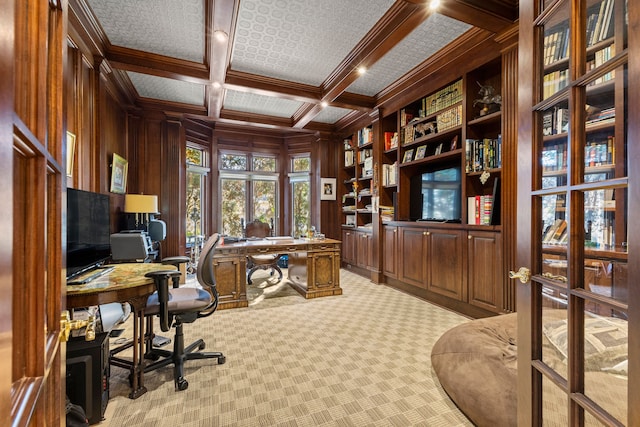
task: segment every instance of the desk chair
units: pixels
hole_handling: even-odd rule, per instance
[[[213,270],[213,258],[215,247],[219,241],[219,234],[213,234],[205,244],[198,264],[197,275],[198,281],[202,288],[186,287],[170,287],[168,282],[174,282],[173,278],[179,278],[181,272],[172,270],[152,272],[145,276],[153,278],[156,284],[157,290],[148,300],[145,312],[145,316],[159,316],[161,329],[166,333],[172,325],[175,329],[173,351],[162,350],[152,347],[153,334],[149,334],[145,337],[146,345],[145,359],[159,359],[145,367],[144,372],[149,372],[170,364],[174,364],[174,385],[176,391],[188,389],[188,383],[184,376],[184,364],[187,360],[211,358],[217,359],[217,364],[224,364],[226,360],[225,356],[219,352],[195,352],[205,348],[205,343],[201,338],[185,348],[184,343],[183,324],[195,322],[199,318],[209,316],[216,310],[218,303],[218,297]]]
[[[247,256],[247,282],[250,286],[252,283],[251,277],[256,270],[271,270],[271,275],[273,275],[276,270],[278,272],[279,276],[278,282],[282,280],[283,274],[278,264],[281,254],[266,254],[262,255],[251,255]],[[242,219],[243,232],[245,238],[255,237],[260,238],[264,238],[273,236],[273,219],[271,219],[271,225],[268,224],[259,220],[255,220],[245,225]]]

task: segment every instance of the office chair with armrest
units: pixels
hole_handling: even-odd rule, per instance
[[[262,255],[251,255],[247,256],[247,282],[250,286],[252,282],[251,278],[254,272],[258,270],[271,270],[271,275],[277,271],[279,275],[278,282],[282,280],[283,274],[278,264],[281,254],[266,254]],[[242,222],[244,237],[249,238],[253,237],[260,238],[273,237],[273,218],[270,225],[257,219],[245,225],[243,220]]]
[[[218,296],[213,271],[212,260],[215,248],[219,240],[219,234],[214,234],[209,238],[204,247],[198,264],[197,277],[202,288],[190,287],[170,287],[169,281],[175,283],[173,279],[179,277],[181,272],[172,270],[152,272],[145,276],[154,278],[158,291],[148,298],[145,316],[159,316],[161,329],[165,332],[169,330],[172,325],[175,329],[173,351],[162,350],[152,347],[153,334],[149,334],[145,337],[146,343],[146,358],[161,358],[145,367],[145,373],[172,364],[174,365],[174,382],[176,391],[187,389],[188,383],[184,376],[184,363],[188,360],[211,358],[217,359],[218,364],[224,364],[226,360],[225,356],[219,352],[195,352],[205,348],[205,343],[201,338],[185,348],[184,343],[183,324],[195,322],[199,318],[211,315],[218,307]]]

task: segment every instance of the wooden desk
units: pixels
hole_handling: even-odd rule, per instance
[[[217,289],[220,295],[219,309],[225,309],[249,306],[246,294],[246,259],[247,255],[276,254],[289,254],[288,269],[288,277],[293,288],[307,299],[333,295],[342,295],[342,290],[340,286],[340,252],[341,242],[333,239],[298,239],[266,238],[222,245],[216,247],[213,263]]]
[[[132,361],[111,357],[112,364],[131,370],[132,384],[132,390],[129,397],[135,399],[144,394],[147,390],[143,383],[144,363],[144,335],[145,331],[144,312],[148,298],[156,289],[154,281],[144,275],[149,272],[164,270],[175,270],[173,266],[156,263],[125,263],[110,265],[114,270],[86,284],[78,285],[67,285],[67,308],[79,308],[117,302],[128,302],[132,307],[132,312],[134,316],[133,341],[111,351],[111,356],[126,348],[133,346],[133,357]]]

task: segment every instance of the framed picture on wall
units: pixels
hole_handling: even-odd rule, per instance
[[[336,200],[336,178],[321,178],[321,195],[320,200]]]
[[[110,191],[114,193],[123,194],[126,192],[126,186],[128,167],[128,163],[125,159],[118,155],[114,153],[111,167],[112,169],[111,178]]]

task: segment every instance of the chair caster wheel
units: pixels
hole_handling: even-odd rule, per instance
[[[187,389],[189,384],[187,380],[183,378],[181,378],[176,381],[175,386],[176,390],[181,391],[185,390]]]
[[[226,357],[224,356],[222,356],[218,358],[218,364],[220,365],[225,363],[226,361]]]
[[[200,350],[204,350],[206,347],[206,343],[203,342],[203,343],[199,345],[198,349]]]

